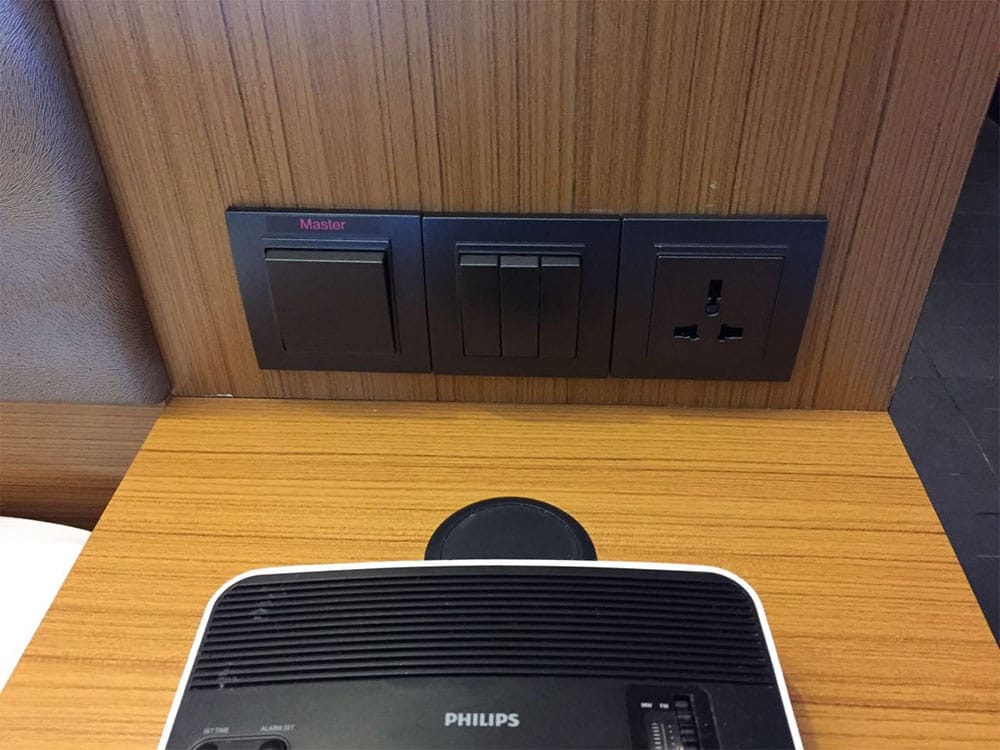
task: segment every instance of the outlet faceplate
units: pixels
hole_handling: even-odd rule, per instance
[[[790,378],[809,307],[825,234],[826,220],[817,218],[633,218],[623,222],[612,370],[614,377],[781,380]]]

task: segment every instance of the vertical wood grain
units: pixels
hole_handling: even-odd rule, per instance
[[[872,152],[882,119],[882,112],[897,47],[905,7],[904,3],[886,1],[859,6],[837,107],[830,147],[824,167],[816,210],[829,218],[826,246],[816,286],[826,292],[815,296],[800,351],[803,362],[821,362],[829,337],[830,323],[838,302],[840,285],[847,274],[851,242],[868,175]],[[801,374],[780,393],[771,393],[773,402],[797,406],[815,405],[815,391],[822,368],[818,367],[800,368]],[[877,113],[862,108],[841,105],[847,96],[882,103]],[[858,408],[882,408],[885,394],[870,394],[868,403],[858,403]]]
[[[876,409],[887,406],[997,70],[995,48],[996,5],[989,2],[578,2],[286,2],[225,0],[200,3],[58,2],[60,22],[176,393],[257,396],[573,402]],[[230,258],[223,213],[231,205],[315,208],[394,208],[469,211],[825,214],[831,225],[814,301],[793,378],[785,383],[486,377],[261,371],[256,366]]]
[[[981,81],[997,81],[997,3],[914,3],[907,7],[894,68],[851,246],[849,264],[865,273],[845,273],[828,336],[814,402],[821,404],[836,401],[851,393],[869,394],[870,404],[893,389],[962,184],[985,107]],[[882,344],[878,366],[872,366],[872,341]],[[949,144],[942,133],[974,134]]]
[[[652,212],[672,205],[679,213],[726,214],[732,200],[736,165],[753,67],[752,62],[759,34],[762,5],[757,2],[732,3],[700,2],[696,18],[680,3],[654,3],[654,29],[664,24],[671,29],[671,38],[655,34],[651,40],[654,56],[650,71],[656,77],[678,70],[687,72],[674,87],[673,99],[651,99],[646,117],[647,123],[643,154],[672,154],[665,164],[659,159],[643,159],[637,209]],[[698,54],[705,47],[716,50],[726,50],[726,54]]]

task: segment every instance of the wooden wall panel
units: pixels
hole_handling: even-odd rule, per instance
[[[907,9],[896,52],[893,85],[888,90],[850,248],[850,264],[841,283],[821,365],[815,398],[819,403],[851,393],[891,393],[937,259],[969,161],[970,147],[950,147],[941,133],[976,133],[981,124],[982,111],[967,104],[983,100],[979,70],[995,83],[998,48],[997,3],[989,4],[995,13],[986,21],[977,12],[982,8],[972,3],[950,3],[947,25],[933,4],[917,3]],[[864,359],[873,355],[869,342],[880,342],[882,350],[875,364]],[[896,335],[905,321],[905,336]],[[898,85],[899,79],[911,82],[906,86]]]
[[[575,402],[878,409],[887,406],[997,71],[995,2],[705,2],[251,2],[223,0],[219,3],[58,3],[64,34],[176,393],[254,396]],[[814,302],[795,373],[789,383],[569,379],[260,371],[256,366],[231,263],[222,212],[230,205],[527,212],[822,213],[830,217],[830,231]]]
[[[136,406],[57,403],[34,403],[0,402],[0,514],[23,517],[92,529],[96,523],[163,408],[163,404]]]

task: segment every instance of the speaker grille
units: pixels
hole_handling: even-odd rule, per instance
[[[189,689],[211,689],[335,680],[419,676],[475,676],[544,675],[774,685],[774,676],[754,606],[740,586],[719,576],[649,571],[633,572],[543,568],[498,572],[496,568],[469,568],[458,574],[455,569],[391,569],[257,577],[232,586],[217,602],[191,674]]]

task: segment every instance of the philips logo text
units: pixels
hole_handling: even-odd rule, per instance
[[[444,719],[444,727],[474,727],[497,728],[503,727],[514,728],[519,726],[520,722],[518,713],[496,713],[446,712]]]

